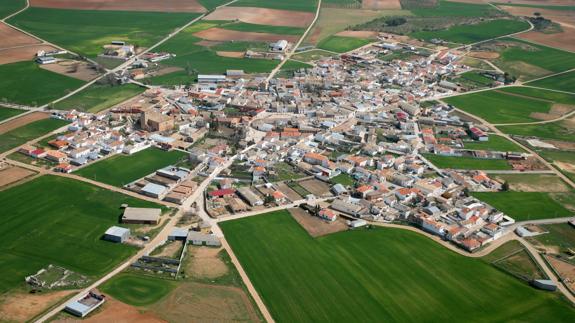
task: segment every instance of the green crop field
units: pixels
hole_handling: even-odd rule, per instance
[[[33,62],[19,62],[4,65],[0,65],[0,75],[4,76],[9,75],[11,77],[0,77],[0,99],[5,99],[9,102],[35,106],[39,106],[54,100],[63,96],[68,92],[76,89],[83,85],[83,81],[55,73],[43,69]]]
[[[26,0],[4,0],[0,1],[0,19],[1,19],[19,10],[24,8],[26,5]]]
[[[332,182],[336,184],[341,184],[344,186],[352,186],[354,183],[354,179],[349,175],[345,173],[343,173],[341,174],[336,176],[332,178],[331,177],[331,182]]]
[[[573,126],[573,120],[570,121],[561,121],[550,123],[530,125],[521,125],[501,126],[497,128],[505,133],[515,135],[531,137],[536,137],[545,139],[575,142],[575,129]]]
[[[505,152],[509,151],[514,152],[524,152],[524,150],[520,147],[514,143],[503,137],[496,135],[490,135],[487,142],[476,141],[468,142],[464,142],[464,149],[481,150],[486,150],[501,151]]]
[[[574,99],[575,96],[567,97],[568,95],[560,93],[530,88],[507,88],[503,90],[494,90],[475,93],[447,98],[444,101],[455,106],[460,109],[480,117],[492,123],[497,124],[516,123],[542,121],[531,117],[531,113],[548,113],[554,102],[566,104],[570,99]],[[559,101],[552,101],[555,99]]]
[[[550,193],[540,192],[522,192],[509,191],[505,192],[475,192],[471,194],[480,200],[487,203],[518,221],[564,217],[572,216],[574,213],[567,209],[553,198]]]
[[[240,0],[230,5],[236,7],[257,7],[275,9],[287,10],[302,11],[315,12],[317,5],[318,0],[288,0],[290,1],[282,0]]]
[[[166,152],[157,148],[149,148],[131,155],[116,155],[78,170],[75,174],[101,182],[120,187],[147,175],[163,167],[175,164],[187,155],[183,152],[174,150]]]
[[[135,306],[144,306],[153,304],[159,301],[173,290],[176,285],[174,281],[148,276],[124,273],[114,277],[103,285],[101,288],[102,291],[127,304]]]
[[[492,20],[471,25],[459,25],[451,27],[445,30],[429,31],[422,31],[411,33],[410,37],[424,40],[439,39],[449,42],[466,44],[473,43],[497,37],[515,33],[529,28],[529,24],[523,21],[507,19],[499,19],[497,20]]]
[[[49,118],[51,119],[44,119],[36,121],[2,134],[0,134],[0,152],[4,152],[17,147],[29,141],[46,134],[61,127],[65,126],[67,122],[62,120]]]
[[[545,88],[575,93],[575,71],[571,71],[566,73],[546,78],[531,82],[526,85]]]
[[[54,176],[47,175],[0,192],[0,204],[2,205],[0,235],[0,293],[23,285],[24,277],[33,273],[50,264],[58,265],[85,275],[96,276],[103,275],[138,249],[126,245],[111,243],[100,239],[109,226],[116,225],[121,214],[120,205],[127,202],[130,206],[151,207],[159,207],[158,205],[106,190],[78,181]]]
[[[157,42],[176,28],[184,25],[199,15],[194,13],[133,12],[127,11],[72,10],[39,8],[33,7],[18,15],[9,19],[10,23],[35,35],[73,51],[89,57],[95,57],[103,51],[103,46],[114,40],[120,40],[139,47],[148,47]]]
[[[575,320],[575,310],[556,294],[539,291],[498,270],[482,260],[461,256],[417,233],[400,229],[382,228],[341,232],[313,239],[285,210],[233,221],[220,223],[228,241],[275,320],[279,322],[383,322],[399,321],[414,322],[451,322],[466,321],[472,318],[477,321],[539,321],[542,316],[553,322]]]
[[[479,73],[478,72],[470,71],[471,72],[466,72],[462,74],[460,74],[456,80],[463,83],[468,83],[471,85],[479,86],[481,87],[485,87],[489,86],[493,84],[494,80]]]
[[[135,96],[143,92],[145,89],[139,86],[132,84],[127,84],[119,86],[102,85],[94,84],[80,92],[66,99],[55,104],[54,108],[62,110],[70,110],[74,109],[94,113],[104,110]]]
[[[4,107],[2,106],[0,106],[0,121],[5,120],[10,118],[21,114],[25,112],[26,112],[26,110],[22,110]]]
[[[536,99],[569,105],[575,105],[575,95],[571,94],[541,89],[526,87],[508,87],[501,90],[506,93],[518,95]]]
[[[267,33],[283,35],[301,35],[305,32],[305,28],[292,27],[286,26],[277,26],[267,25],[253,24],[241,22],[234,22],[236,23],[224,24],[219,27],[221,28],[231,30],[247,32],[252,32]]]
[[[439,0],[438,5],[434,8],[414,8],[409,10],[417,16],[428,17],[486,17],[496,15],[498,15],[498,10],[487,4],[474,4]]]
[[[231,1],[232,0],[198,0],[199,3],[204,7],[209,10],[215,9],[217,7],[227,3]]]
[[[500,57],[494,61],[495,65],[508,72],[525,80],[543,76],[568,70],[575,67],[575,54],[546,46],[529,43],[518,39],[508,38],[496,41],[503,44],[503,50],[500,51]]]
[[[441,169],[458,169],[481,170],[509,170],[513,168],[508,164],[506,160],[496,159],[483,159],[468,157],[463,157],[443,156],[432,154],[424,154],[424,157],[434,164],[436,166]]]
[[[373,41],[368,39],[367,39],[337,36],[329,36],[318,43],[317,48],[333,52],[342,53],[350,51],[368,44]]]

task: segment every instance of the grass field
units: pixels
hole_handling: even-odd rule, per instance
[[[276,321],[289,322],[314,322],[337,321],[345,322],[420,321],[465,321],[471,319],[479,321],[538,321],[543,315],[553,321],[572,321],[575,317],[575,310],[555,294],[538,291],[503,273],[481,260],[460,256],[416,233],[399,229],[356,230],[333,234],[314,239],[284,210],[239,220],[220,223],[229,243]]]
[[[487,255],[482,257],[482,259],[503,271],[528,282],[534,279],[547,279],[546,276],[529,255],[528,252],[522,244],[519,241],[513,240],[505,243]]]
[[[511,191],[524,191],[547,192],[567,192],[571,190],[562,179],[555,175],[549,174],[524,174],[502,174],[492,175],[492,177],[502,182],[507,180]]]
[[[114,277],[103,285],[100,290],[127,304],[135,306],[144,306],[153,304],[159,301],[173,290],[176,285],[174,281],[142,275],[124,273]]]
[[[2,0],[0,3],[0,19],[1,19],[19,10],[24,8],[26,5],[26,0]]]
[[[329,36],[318,43],[317,46],[320,50],[321,49],[334,52],[341,53],[347,52],[363,46],[368,44],[373,41],[368,39],[336,36]]]
[[[4,152],[19,146],[27,142],[50,132],[66,125],[68,122],[57,119],[42,119],[4,133],[0,135],[0,152]]]
[[[229,0],[198,0],[199,3],[204,7],[209,10],[211,10],[217,7],[227,3],[231,1]]]
[[[306,176],[305,174],[300,171],[298,171],[295,167],[288,164],[284,162],[280,162],[273,165],[273,169],[276,173],[276,175],[273,179],[273,181],[281,181],[298,179]]]
[[[21,114],[27,111],[23,110],[22,110],[4,107],[0,106],[0,121],[5,120],[10,118]]]
[[[472,87],[487,87],[493,84],[494,80],[479,73],[477,72],[471,71],[459,75],[455,80],[459,82]]]
[[[139,47],[148,47],[155,43],[178,27],[184,25],[199,15],[192,13],[135,12],[125,11],[71,10],[39,8],[30,8],[24,12],[10,19],[10,23],[42,38],[85,56],[94,57],[102,52],[102,46],[114,40],[120,40]]]
[[[117,155],[95,163],[79,170],[75,174],[101,182],[120,187],[151,173],[163,167],[174,164],[184,158],[186,154],[176,150],[167,152],[156,148],[149,148],[131,155]]]
[[[317,0],[291,0],[287,1],[283,0],[240,0],[232,4],[232,6],[241,7],[257,7],[275,9],[287,10],[302,11],[315,12],[317,5]]]
[[[530,116],[531,113],[548,113],[554,103],[571,104],[574,102],[575,96],[544,90],[522,87],[513,87],[502,90],[497,90],[487,91],[452,97],[444,99],[444,101],[455,106],[460,109],[480,117],[492,123],[497,124],[530,122],[537,121],[542,121]]]
[[[533,239],[545,246],[558,248],[558,253],[564,255],[566,259],[570,256],[567,253],[569,249],[575,248],[575,232],[574,228],[570,225],[566,223],[559,224],[543,225],[542,224],[541,228],[549,232],[529,239]],[[571,259],[572,260],[566,260],[574,264],[575,264],[575,260]]]
[[[573,120],[569,121],[562,121],[544,124],[528,125],[522,125],[502,126],[497,128],[505,133],[510,134],[531,137],[536,137],[546,139],[575,142],[575,129]]]
[[[135,199],[131,197],[106,190],[81,182],[54,176],[47,175],[0,192],[0,204],[2,205],[0,233],[0,293],[24,284],[24,277],[50,264],[59,265],[82,274],[93,276],[101,275],[110,270],[121,261],[137,250],[124,244],[115,244],[101,240],[101,236],[111,226],[117,224],[121,214],[120,205],[127,202],[130,206],[151,207],[158,207],[156,204]]]
[[[568,70],[575,67],[575,54],[557,49],[510,38],[506,38],[501,40],[506,47],[500,53],[500,57],[494,61],[495,65],[508,72],[525,80],[543,76]]]
[[[553,163],[557,168],[561,170],[564,175],[568,177],[573,181],[575,181],[575,152],[555,150],[542,149],[537,151],[540,156]]]
[[[514,143],[503,137],[496,135],[490,135],[489,140],[485,142],[477,141],[468,142],[464,142],[464,149],[481,150],[486,150],[501,151],[505,152],[509,151],[514,152],[524,152],[524,150],[520,147]]]
[[[354,184],[354,180],[350,175],[343,173],[341,174],[336,176],[332,178],[331,177],[331,182],[335,183],[336,184],[341,184],[344,186],[351,186]]]
[[[506,192],[474,192],[472,195],[498,209],[518,221],[564,217],[572,216],[573,212],[570,211],[551,197],[550,193],[538,192],[516,192],[508,191]]]
[[[442,169],[458,169],[481,170],[507,170],[512,169],[506,160],[500,160],[482,159],[467,157],[461,157],[443,156],[432,154],[424,154],[424,157],[434,164],[436,166]]]
[[[409,10],[416,16],[429,17],[486,17],[496,15],[498,14],[497,10],[491,6],[486,4],[475,4],[456,2],[452,2],[443,0],[439,0],[438,5],[434,8],[414,8]]]
[[[459,25],[451,27],[445,30],[429,31],[423,31],[411,33],[410,37],[424,40],[439,39],[449,42],[466,44],[473,43],[501,36],[515,33],[529,28],[528,23],[519,20],[503,19],[498,19],[471,25]]]
[[[35,106],[39,106],[54,100],[83,85],[83,81],[55,73],[42,69],[34,62],[20,62],[0,65],[0,75],[6,76],[10,74],[10,77],[0,77],[0,99],[5,99],[9,102]]]
[[[571,92],[575,93],[575,71],[571,71],[566,73],[546,78],[538,80],[533,82],[529,82],[527,85],[557,90]]]
[[[80,92],[66,99],[55,104],[54,108],[62,110],[70,110],[74,109],[94,113],[104,110],[135,96],[143,92],[145,89],[139,86],[132,84],[127,84],[119,86],[102,85],[94,84]]]
[[[313,49],[315,50],[311,50],[299,53],[293,55],[292,58],[300,61],[309,62],[333,56],[334,54],[329,52],[317,49]]]

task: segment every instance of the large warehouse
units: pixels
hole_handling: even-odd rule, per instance
[[[153,208],[141,208],[127,207],[124,211],[122,218],[122,223],[137,224],[158,224],[161,214],[161,209]]]

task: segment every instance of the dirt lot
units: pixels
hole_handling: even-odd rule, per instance
[[[224,8],[219,8],[205,18],[207,20],[239,20],[246,23],[279,26],[307,27],[312,22],[314,17],[314,13],[297,11],[259,8],[255,7],[222,7]]]
[[[219,56],[223,57],[238,58],[242,58],[246,55],[245,54],[244,52],[224,51],[218,51],[215,53]]]
[[[569,192],[570,190],[563,181],[554,175],[540,175],[540,177],[537,181],[533,181],[517,182],[513,180],[509,182],[510,190],[514,191],[529,192],[541,192],[544,186],[543,192],[548,192],[556,193],[563,192]],[[505,182],[505,179],[500,177],[495,177],[495,181],[496,180],[502,183]]]
[[[347,230],[347,226],[344,219],[339,218],[334,222],[328,222],[321,219],[313,216],[308,213],[304,210],[300,208],[293,208],[288,210],[294,218],[312,237],[316,237]]]
[[[471,52],[467,55],[474,58],[485,59],[495,59],[499,58],[500,54],[496,52],[489,52],[480,51],[476,52]]]
[[[28,45],[30,46],[18,47],[16,48],[0,49],[0,65],[18,62],[23,61],[29,61],[34,59],[37,52],[41,50],[46,51],[51,51],[56,49],[52,46],[46,45]]]
[[[212,279],[220,277],[228,273],[228,268],[226,265],[218,255],[222,249],[221,248],[189,246],[188,253],[189,251],[190,260],[186,268],[186,272],[194,277],[202,279]]]
[[[40,44],[41,42],[34,38],[12,28],[1,22],[0,23],[0,49],[4,49],[19,46],[35,44]]]
[[[59,319],[52,321],[57,323],[70,322],[86,322],[90,323],[109,322],[128,322],[151,323],[162,323],[167,321],[160,319],[156,315],[149,311],[144,311],[136,307],[126,304],[107,296],[107,301],[103,304],[101,308],[95,311],[95,314],[92,314],[84,319],[77,319],[70,316],[63,319]]]
[[[246,293],[240,287],[211,285],[196,283],[181,283],[171,294],[158,304],[151,309],[160,317],[174,323],[183,322],[220,322],[243,321],[259,322],[260,321],[252,304]]]
[[[24,168],[9,166],[0,169],[0,188],[5,186],[19,181],[36,173],[32,171]]]
[[[204,12],[207,10],[196,0],[164,0],[160,1],[154,0],[30,0],[31,7],[57,8],[91,10],[117,10],[140,11],[171,12]]]
[[[365,9],[373,9],[377,10],[386,9],[401,9],[401,5],[399,0],[362,0],[362,8]]]
[[[5,322],[24,322],[29,320],[40,314],[48,308],[74,292],[73,290],[69,290],[65,291],[61,291],[37,294],[19,293],[5,294],[0,300],[0,321]]]
[[[564,278],[564,282],[569,285],[570,289],[575,289],[575,266],[560,260],[556,259],[553,257],[548,256],[546,257],[549,262],[560,275]]]
[[[166,257],[171,258],[180,256],[179,255],[179,251],[181,250],[182,246],[182,241],[174,241],[172,242],[167,242],[167,243],[159,253],[154,253],[153,256],[158,257]]]
[[[302,198],[300,195],[284,183],[283,182],[281,183],[277,183],[276,185],[279,191],[281,191],[290,201],[294,201],[301,200]]]
[[[573,106],[561,104],[554,104],[548,113],[532,113],[531,112],[530,117],[541,120],[551,120],[556,119],[567,113],[568,113],[574,109],[575,107]]]
[[[0,124],[0,134],[2,134],[9,131],[28,124],[32,122],[40,120],[49,118],[50,115],[48,113],[40,112],[33,112],[12,120],[5,123]]]
[[[62,60],[57,63],[53,64],[41,65],[40,67],[47,70],[60,74],[85,81],[89,81],[101,75],[86,62],[82,62],[70,60]]]
[[[533,31],[519,35],[518,38],[530,41],[544,45],[570,51],[575,51],[575,28],[561,27],[563,28],[563,32],[551,34],[547,34],[535,31]]]
[[[313,194],[317,197],[326,196],[331,196],[330,189],[329,185],[319,180],[315,179],[309,179],[311,180],[306,180],[298,182],[298,183],[308,191]]]
[[[343,31],[336,34],[336,36],[349,37],[356,38],[360,38],[373,39],[377,38],[378,34],[378,32],[372,31],[353,31],[349,30],[351,31]]]
[[[218,28],[212,28],[195,33],[194,35],[203,39],[213,41],[257,41],[268,42],[277,41],[283,39],[293,43],[298,40],[298,36],[290,36],[266,33],[246,32],[237,31]]]

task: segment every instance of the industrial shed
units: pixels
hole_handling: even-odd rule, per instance
[[[122,223],[137,224],[158,224],[161,214],[161,209],[153,208],[141,208],[127,207],[124,211],[122,218]]]
[[[221,242],[220,241],[216,236],[199,232],[193,231],[189,231],[187,238],[188,243],[195,245],[202,246],[200,245],[213,246],[217,246],[217,247],[221,246]]]
[[[103,239],[109,241],[113,242],[122,243],[126,241],[130,236],[130,229],[116,226],[111,226],[105,233]]]

